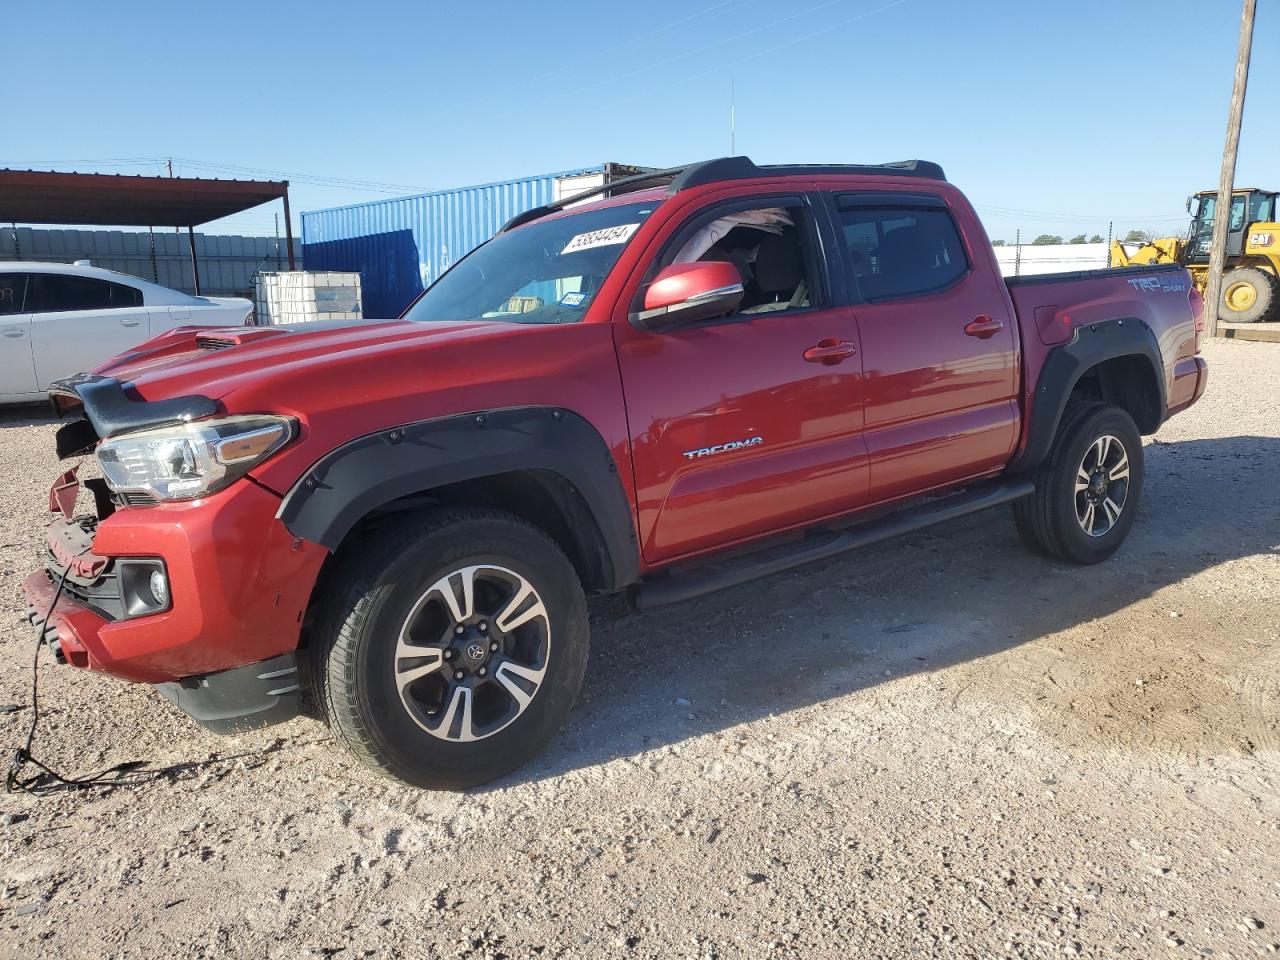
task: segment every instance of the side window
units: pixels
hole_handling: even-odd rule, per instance
[[[24,306],[29,275],[17,273],[0,274],[0,316],[21,313],[25,312]]]
[[[815,259],[809,226],[803,207],[799,205],[780,206],[776,204],[744,209],[736,207],[707,219],[699,219],[677,235],[674,247],[664,256],[662,264],[720,260],[732,263],[742,278],[745,294],[736,315],[755,315],[810,307],[818,300],[813,273]]]
[[[39,274],[34,277],[36,294],[33,308],[35,312],[83,311],[107,309],[112,307],[111,289],[115,284],[94,278],[60,274]]]
[[[1242,196],[1233,197],[1231,208],[1231,214],[1229,224],[1229,231],[1234,232],[1242,229],[1245,222],[1245,215],[1246,197]]]
[[[955,222],[943,206],[916,207],[909,205],[867,205],[863,203],[841,202],[840,218],[848,262],[861,299],[872,302],[919,296],[948,287],[968,273],[969,265]]]
[[[110,283],[110,297],[111,307],[120,308],[139,307],[143,305],[143,296],[141,290],[125,284]]]

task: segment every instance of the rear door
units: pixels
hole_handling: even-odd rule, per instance
[[[0,396],[14,398],[38,392],[32,353],[31,334],[32,318],[25,305],[29,275],[24,273],[0,273]]]
[[[27,301],[33,309],[32,340],[36,375],[41,389],[46,389],[52,381],[91,369],[104,361],[128,350],[149,338],[149,322],[141,290],[127,284],[71,274],[33,274]]]
[[[734,218],[767,220],[772,211],[785,210],[790,224],[783,232],[799,240],[802,276],[788,277],[775,238],[744,253],[757,256],[745,285],[757,302],[724,319],[658,333],[645,332],[629,322],[628,311],[640,301],[645,287],[619,304],[615,332],[631,436],[643,556],[650,562],[661,562],[846,511],[865,500],[867,485],[866,451],[862,441],[862,375],[853,312],[832,295],[824,252],[835,245],[816,194],[787,193],[736,198],[698,209],[679,225],[647,267],[645,280],[675,260],[726,259],[716,249],[739,242],[747,228],[723,229]],[[718,238],[714,246],[691,247],[697,237]],[[767,270],[762,257],[775,257]]]
[[[869,456],[871,501],[888,500],[1001,470],[1014,448],[1018,434],[1018,362],[1015,321],[1001,280],[980,252],[986,236],[965,236],[943,197],[932,193],[861,191],[835,194],[835,213],[843,244],[863,353],[866,440]]]

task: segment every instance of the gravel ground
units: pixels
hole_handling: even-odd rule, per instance
[[[560,739],[532,765],[491,787],[459,795],[416,792],[371,774],[339,752],[321,725],[306,720],[227,740],[204,733],[149,690],[46,662],[40,671],[45,718],[36,753],[61,769],[82,770],[136,758],[166,771],[141,787],[1,800],[0,956],[489,957],[1245,957],[1280,951],[1280,345],[1222,342],[1208,346],[1212,385],[1199,406],[1175,418],[1147,448],[1148,486],[1137,528],[1115,560],[1089,569],[1062,567],[1024,553],[1003,510],[819,566],[642,617],[609,600],[593,606],[593,659],[580,703]],[[0,718],[0,744],[17,743],[28,718],[30,638],[14,593],[40,539],[46,491],[56,471],[48,421],[29,412],[0,415],[0,702],[25,706]]]

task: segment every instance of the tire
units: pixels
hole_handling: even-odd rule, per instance
[[[420,787],[458,790],[493,781],[527,762],[559,731],[576,699],[588,658],[588,620],[582,587],[568,558],[544,532],[515,517],[495,510],[441,508],[358,544],[327,580],[331,590],[312,637],[314,690],[332,731],[359,760],[391,776]]]
[[[1143,450],[1139,431],[1131,416],[1120,407],[1098,402],[1070,403],[1062,418],[1055,442],[1046,460],[1031,475],[1036,492],[1013,503],[1015,523],[1022,541],[1032,550],[1052,558],[1083,565],[1099,563],[1113,555],[1129,533],[1139,507],[1144,474]]]
[[[1280,280],[1275,275],[1256,267],[1238,267],[1224,273],[1222,280],[1219,314],[1223,322],[1236,323],[1269,322],[1280,318]],[[1239,309],[1232,308],[1234,302]]]

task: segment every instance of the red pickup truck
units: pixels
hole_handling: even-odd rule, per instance
[[[993,506],[1010,503],[1018,532],[1030,548],[1064,562],[1097,563],[1117,551],[1135,519],[1143,480],[1142,438],[1203,394],[1207,370],[1199,355],[1201,300],[1182,267],[1160,266],[1004,280],[975,211],[933,162],[851,166],[760,166],[741,156],[644,174],[519,215],[440,278],[397,321],[174,331],[54,389],[59,456],[96,460],[91,514],[75,508],[81,482],[72,468],[53,487],[46,564],[24,582],[32,621],[61,661],[153,685],[207,727],[225,732],[314,713],[365,762],[414,784],[458,789],[496,778],[529,759],[567,719],[589,652],[586,595],[626,590],[641,609],[706,593]]]

